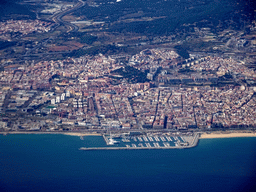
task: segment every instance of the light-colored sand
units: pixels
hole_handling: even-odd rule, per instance
[[[218,138],[225,138],[242,137],[256,137],[256,132],[213,132],[211,133],[203,133],[200,135],[200,139]],[[60,134],[74,136],[101,136],[101,134],[97,133],[89,132],[85,133],[73,132],[0,132],[0,134],[37,134]]]
[[[209,134],[205,133],[201,134],[200,139],[218,138],[227,138],[242,137],[256,137],[256,133],[254,132],[248,133],[250,132],[231,132],[233,133],[227,132],[214,132]]]

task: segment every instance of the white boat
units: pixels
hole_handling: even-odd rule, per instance
[[[108,146],[109,145],[113,145],[118,143],[120,143],[112,138],[109,138]]]
[[[114,140],[112,135],[110,131],[110,137],[109,137],[107,145],[113,145],[119,143],[119,141]]]

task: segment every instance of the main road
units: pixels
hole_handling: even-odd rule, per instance
[[[74,6],[70,9],[65,10],[59,13],[56,13],[52,18],[52,20],[56,23],[58,23],[57,27],[61,25],[62,24],[66,26],[68,26],[69,30],[66,32],[75,32],[79,30],[79,29],[80,28],[75,25],[69,22],[63,21],[62,19],[65,15],[69,14],[82,7],[85,5],[85,2],[81,0],[79,0],[79,2]]]
[[[70,32],[75,32],[79,30],[79,27],[69,22],[65,21],[62,20],[62,19],[65,15],[69,14],[82,7],[85,5],[85,2],[81,0],[78,0],[78,3],[76,4],[71,8],[57,13],[50,17],[51,20],[54,21],[57,25],[51,30],[53,31],[58,27],[61,25],[67,26],[68,28],[67,33]],[[43,47],[46,46],[48,42],[55,39],[55,36],[52,36],[49,38],[44,39],[40,42],[34,47],[26,51],[26,53],[22,56],[24,59],[24,55],[26,57],[35,56],[48,55],[61,53],[59,52],[55,53],[41,53],[33,54],[33,50],[34,51],[41,48],[39,47]],[[14,58],[12,54],[11,56],[6,57],[6,56],[2,58],[1,56],[0,59]],[[67,53],[69,52],[60,52],[62,53]],[[22,59],[18,60],[20,61],[24,60]]]
[[[69,14],[82,7],[85,5],[85,2],[81,0],[79,0],[79,2],[71,8],[55,14],[50,18],[56,23],[57,23],[57,27],[56,25],[52,30],[53,31],[62,24],[63,25],[68,27],[67,33],[70,32],[75,32],[79,30],[79,29],[80,28],[73,24],[62,20],[62,16],[63,17],[68,14]],[[32,54],[32,52],[41,47],[45,46],[48,42],[49,41],[54,39],[54,37],[50,37],[50,38],[45,39],[40,42],[34,47],[26,52],[24,56],[28,57],[31,56],[42,55],[40,54]],[[42,53],[45,54],[55,54],[53,53]],[[67,53],[66,51],[65,53]]]

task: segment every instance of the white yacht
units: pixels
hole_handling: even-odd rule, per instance
[[[113,145],[118,143],[120,143],[112,138],[109,138],[108,146],[109,145]]]

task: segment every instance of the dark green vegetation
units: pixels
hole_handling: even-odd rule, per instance
[[[214,43],[209,41],[209,42],[198,40],[188,40],[190,41],[185,41],[180,45],[175,46],[176,51],[179,55],[185,59],[187,59],[189,58],[189,54],[188,51],[201,51],[210,50],[212,52],[217,52],[211,48],[215,45],[217,45],[215,41]]]
[[[143,72],[142,72],[139,70],[130,66],[125,66],[124,68],[120,68],[110,73],[115,74],[117,74],[123,76],[123,78],[124,78],[128,79],[129,83],[143,83],[149,81],[147,78],[147,74]]]
[[[178,45],[173,48],[175,48],[177,53],[182,57],[186,59],[190,58],[189,57],[189,54],[187,50],[187,47],[185,47],[182,45]]]
[[[87,49],[83,49],[75,50],[68,54],[63,56],[74,57],[79,57],[87,54],[90,55],[96,55],[100,53],[103,54],[116,54],[121,52],[125,52],[129,49],[125,47],[118,47],[114,45],[98,45],[100,46],[95,46]]]
[[[41,49],[31,52],[30,59],[36,57],[41,60],[41,53],[47,53],[51,44],[61,46],[67,41],[75,41],[84,45],[87,49],[79,49],[63,55],[63,52],[57,55],[51,54],[42,59],[63,59],[63,57],[78,57],[86,54],[95,55],[99,53],[108,54],[114,54],[123,53],[133,55],[146,48],[154,48],[164,46],[173,47],[178,44],[175,48],[178,54],[185,59],[190,57],[188,52],[199,51],[219,53],[223,50],[213,48],[221,43],[225,43],[229,39],[220,40],[216,38],[216,42],[207,42],[202,39],[198,30],[205,27],[209,28],[207,32],[217,36],[219,31],[226,29],[244,29],[253,20],[255,20],[255,4],[253,0],[140,0],[121,0],[121,2],[116,2],[116,0],[91,0],[86,2],[85,6],[67,13],[66,16],[75,15],[77,20],[91,21],[90,25],[83,24],[79,25],[80,30],[67,33],[68,27],[63,25],[71,21],[67,20],[57,27],[45,35],[39,35],[35,33],[29,35],[33,41],[41,42],[44,36],[45,40],[50,37],[53,38],[47,42],[48,45]],[[39,13],[43,7],[46,7],[45,2],[62,5],[63,2],[72,2],[76,4],[78,0],[62,0],[56,1],[50,0],[46,1],[4,0],[0,0],[0,20],[11,19],[35,19],[35,12]],[[4,56],[12,57],[13,51],[7,47],[8,50],[3,51]],[[40,13],[39,17],[47,20],[51,20],[50,15]],[[14,55],[26,53],[24,51],[16,51]],[[18,34],[11,37],[19,42]],[[32,48],[34,45],[28,46],[25,44],[25,48]],[[20,50],[22,47],[16,47],[12,50]],[[36,53],[37,55],[31,55]],[[121,45],[122,47],[116,46]]]
[[[80,9],[74,14],[77,16],[85,15],[87,20],[104,21],[109,24],[109,31],[121,32],[123,33],[128,32],[132,32],[151,35],[167,35],[177,31],[183,33],[194,29],[185,24],[192,24],[196,22],[196,27],[212,27],[214,28],[221,23],[222,28],[232,27],[230,28],[240,29],[244,24],[243,20],[250,21],[254,20],[254,10],[255,4],[253,1],[237,0],[164,0],[145,0],[141,1],[133,0],[123,0],[119,2],[112,0],[112,4],[104,0],[94,0],[98,6],[89,6],[87,5]],[[152,18],[151,20],[147,20],[144,18]],[[230,24],[230,20],[233,20],[232,24]]]
[[[194,72],[196,71],[189,69],[191,68],[186,67],[188,68],[183,68],[179,69],[178,73],[187,73]]]
[[[2,41],[0,41],[0,50],[10,47],[16,44],[16,42]]]
[[[36,19],[36,17],[35,13],[31,11],[31,6],[27,5],[24,5],[20,4],[21,0],[0,0],[0,21],[4,19]]]
[[[97,36],[87,35],[85,35],[81,37],[80,40],[81,43],[85,43],[90,45],[98,39]]]
[[[74,37],[81,43],[85,43],[89,45],[93,44],[94,42],[98,40],[98,37],[96,36],[91,35],[87,33],[81,32],[74,32],[66,34],[65,34],[61,37],[67,40],[73,37]]]
[[[186,50],[191,51],[195,50],[193,51],[204,49],[206,49],[211,47],[215,44],[211,42],[200,41],[196,40],[189,40],[191,41],[186,41],[181,45],[176,46],[175,48],[183,54],[186,59],[187,55]]]

